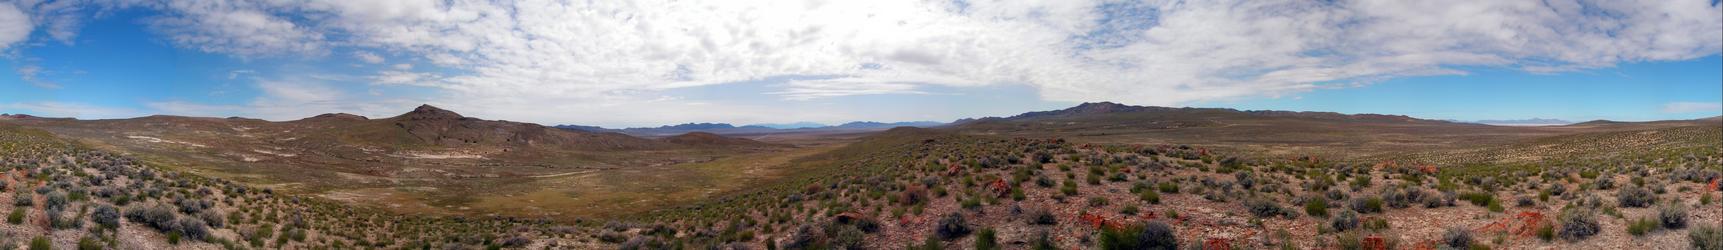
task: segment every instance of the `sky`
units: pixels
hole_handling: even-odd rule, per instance
[[[1723,115],[1723,9],[1717,0],[1533,1],[1460,0],[1452,1],[1010,1],[566,1],[378,0],[374,1],[0,0],[0,70],[0,112],[86,119],[124,118],[159,114],[289,120],[335,112],[387,118],[426,103],[475,117],[539,123],[634,127],[694,122],[761,123],[949,120],[1064,108],[1084,102],[1107,101],[1137,105],[1394,114],[1450,120],[1562,119],[1572,121],[1689,119]]]

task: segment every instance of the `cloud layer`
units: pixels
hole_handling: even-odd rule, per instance
[[[1071,1],[468,1],[399,0],[393,1],[168,1],[134,0],[95,4],[107,8],[150,8],[163,14],[146,19],[150,27],[176,46],[238,57],[330,57],[379,65],[387,58],[432,64],[381,69],[372,76],[374,84],[430,87],[441,90],[454,105],[488,109],[541,110],[546,105],[597,112],[607,105],[655,102],[659,90],[793,76],[816,78],[794,81],[772,94],[791,101],[871,94],[925,94],[924,86],[1026,85],[1036,89],[1042,99],[1056,101],[1115,101],[1135,104],[1174,105],[1196,101],[1282,95],[1327,88],[1354,86],[1399,77],[1464,73],[1468,67],[1500,67],[1535,72],[1556,72],[1609,67],[1626,62],[1681,60],[1716,54],[1723,49],[1723,26],[1719,6],[1703,0],[1648,1],[1512,1],[1478,0],[1413,2],[1399,1],[1151,1],[1129,2]],[[0,4],[0,47],[18,43],[33,25],[7,4]],[[508,112],[515,120],[545,117],[553,114]]]

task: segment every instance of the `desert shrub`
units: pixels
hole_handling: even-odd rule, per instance
[[[1599,178],[1594,181],[1593,186],[1600,190],[1605,190],[1614,189],[1616,186],[1614,182],[1613,178],[1607,177],[1602,177],[1604,178]]]
[[[636,236],[619,245],[618,249],[628,250],[645,249],[669,249],[669,244],[659,237],[643,235],[641,236]]]
[[[902,191],[898,200],[901,204],[910,205],[919,204],[928,200],[926,188],[919,186],[911,186]]]
[[[523,247],[531,243],[533,241],[525,236],[512,236],[508,238],[502,240],[499,245],[505,248],[516,248]]]
[[[1315,217],[1324,217],[1328,216],[1327,209],[1328,207],[1326,199],[1316,198],[1318,199],[1309,199],[1305,201],[1304,205],[1304,209],[1307,215]]]
[[[1054,180],[1044,175],[1038,175],[1035,179],[1035,185],[1045,188],[1054,186],[1056,184]]]
[[[205,222],[200,219],[189,217],[182,217],[178,219],[178,231],[184,236],[192,239],[199,240],[205,239],[210,233],[210,232]]]
[[[1474,241],[1469,229],[1459,227],[1449,227],[1442,236],[1442,244],[1447,247],[1453,249],[1469,249]]]
[[[1631,186],[1621,188],[1617,193],[1617,200],[1619,205],[1623,207],[1645,207],[1652,203],[1655,198],[1651,192],[1644,188]]]
[[[1658,227],[1658,223],[1650,219],[1646,218],[1640,218],[1630,222],[1628,225],[1627,230],[1631,235],[1636,236],[1642,236],[1650,232]]]
[[[1169,250],[1178,249],[1178,242],[1172,229],[1166,224],[1156,221],[1141,225],[1133,225],[1120,228],[1107,227],[1102,230],[1099,243],[1101,249],[1164,249]]]
[[[84,237],[80,238],[77,244],[77,249],[82,250],[102,250],[103,246],[101,242],[97,239],[87,235]]]
[[[1252,214],[1258,217],[1271,217],[1285,214],[1285,209],[1275,202],[1265,199],[1253,199],[1245,202],[1245,205]]]
[[[1357,197],[1352,200],[1349,206],[1354,211],[1361,213],[1378,213],[1383,211],[1383,203],[1382,199],[1375,197],[1370,197],[1366,198],[1362,197]]]
[[[974,249],[979,250],[992,250],[999,249],[1000,247],[997,242],[996,232],[990,228],[984,228],[977,233],[977,237],[975,239]]]
[[[1325,197],[1330,200],[1337,201],[1342,201],[1348,199],[1348,194],[1344,191],[1337,189],[1330,189],[1325,193]]]
[[[20,191],[15,193],[13,205],[19,207],[25,207],[32,206],[34,202],[32,193]]]
[[[1091,197],[1088,201],[1088,205],[1092,207],[1102,207],[1106,206],[1110,203],[1109,202],[1106,198],[1102,197]]]
[[[1687,219],[1688,213],[1685,207],[1684,207],[1679,204],[1672,204],[1660,207],[1658,215],[1660,224],[1663,228],[1672,229],[1678,229],[1685,228],[1687,224]]]
[[[865,233],[861,230],[854,226],[835,223],[828,223],[825,229],[825,234],[827,237],[828,244],[831,249],[861,249],[865,242]]]
[[[1180,188],[1177,184],[1170,181],[1166,182],[1162,182],[1157,185],[1157,190],[1161,193],[1174,194],[1179,193]]]
[[[1576,241],[1583,240],[1599,233],[1600,229],[1595,212],[1588,209],[1580,208],[1575,208],[1564,212],[1559,216],[1560,228],[1557,233],[1561,238],[1572,241]]]
[[[1535,205],[1535,201],[1531,197],[1527,196],[1521,196],[1516,198],[1516,207],[1531,207]]]
[[[151,206],[149,207],[137,207],[125,210],[124,214],[127,220],[149,226],[163,232],[175,231],[178,225],[175,222],[175,215],[173,210],[164,206]]]
[[[1140,199],[1151,204],[1161,204],[1161,199],[1160,195],[1156,192],[1143,192],[1139,195]]]
[[[1480,192],[1469,192],[1458,195],[1460,200],[1465,200],[1474,205],[1482,207],[1486,207],[1493,203],[1497,203],[1495,196],[1492,194]]]
[[[1027,221],[1031,224],[1038,225],[1053,225],[1057,223],[1056,217],[1048,209],[1042,208],[1037,208],[1025,213]]]
[[[1039,250],[1059,250],[1054,244],[1048,232],[1042,231],[1043,232],[1038,232],[1030,244],[1030,249]]]
[[[1329,226],[1337,231],[1345,231],[1358,228],[1359,224],[1358,214],[1353,211],[1342,211],[1330,219]]]
[[[26,214],[26,210],[22,207],[15,207],[12,211],[7,218],[7,223],[15,225],[22,224],[25,218]]]
[[[52,250],[52,244],[50,240],[43,236],[36,236],[30,241],[29,248],[31,250]]]
[[[1413,201],[1412,195],[1408,195],[1408,193],[1397,188],[1388,188],[1381,193],[1382,200],[1390,207],[1398,209],[1401,208],[1408,208]]]
[[[225,226],[225,216],[219,211],[215,209],[208,209],[196,214],[196,217],[207,223],[209,227],[217,228],[221,228]]]
[[[613,231],[603,231],[598,233],[597,237],[600,241],[610,243],[622,243],[628,240],[628,236],[622,233]]]
[[[1537,229],[1536,233],[1537,237],[1545,241],[1549,241],[1555,238],[1555,233],[1554,226],[1548,223],[1544,223]]]
[[[1448,204],[1442,199],[1443,198],[1436,195],[1426,195],[1420,199],[1420,203],[1426,208],[1434,208],[1441,207]]]
[[[1723,229],[1713,225],[1700,225],[1688,231],[1688,236],[1690,243],[1691,249],[1723,249]]]
[[[1383,218],[1378,217],[1376,218],[1367,218],[1362,221],[1362,228],[1373,231],[1379,231],[1389,229],[1390,225],[1387,220]]]
[[[45,208],[52,209],[63,209],[68,204],[69,200],[67,196],[64,192],[55,191],[50,193],[45,197],[44,202]]]
[[[97,205],[91,216],[93,221],[104,228],[118,228],[119,224],[120,214],[117,208],[109,205]]]
[[[961,213],[956,213],[954,212],[942,217],[938,222],[935,232],[940,238],[947,240],[963,237],[968,235],[972,231],[965,218]]]

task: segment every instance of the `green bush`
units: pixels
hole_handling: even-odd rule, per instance
[[[1102,197],[1091,197],[1088,201],[1088,205],[1092,207],[1102,207],[1106,206],[1110,203],[1109,202],[1106,198]]]
[[[1539,227],[1536,232],[1537,237],[1545,241],[1549,241],[1554,239],[1555,235],[1554,226],[1547,223],[1545,223]]]
[[[97,239],[87,236],[80,239],[77,243],[77,249],[82,250],[102,250],[103,248],[102,244]]]
[[[1686,208],[1678,204],[1671,204],[1660,207],[1658,216],[1661,227],[1669,229],[1680,229],[1686,227],[1688,214]]]
[[[1690,243],[1691,249],[1723,249],[1723,230],[1715,225],[1700,225],[1688,231],[1688,236]]]
[[[36,236],[30,241],[29,248],[31,250],[52,250],[52,244],[50,240],[43,236]]]
[[[1638,236],[1642,236],[1650,232],[1658,227],[1658,223],[1650,219],[1645,218],[1641,218],[1633,221],[1628,225],[1627,230],[1631,235]]]
[[[1327,207],[1328,209],[1327,200],[1320,198],[1314,198],[1306,201],[1304,205],[1304,209],[1307,215],[1315,217],[1328,217]]]
[[[26,210],[21,207],[15,207],[13,211],[9,215],[7,218],[7,222],[10,224],[17,225],[23,223],[26,214]]]
[[[997,243],[996,234],[994,230],[990,228],[979,230],[975,239],[975,250],[994,250],[1000,248]]]
[[[1107,227],[1102,230],[1099,244],[1101,249],[1178,249],[1178,244],[1175,233],[1167,224],[1156,221],[1143,225],[1133,225],[1120,228]]]
[[[1143,192],[1139,195],[1140,199],[1151,204],[1161,204],[1161,199],[1160,195],[1156,192]]]
[[[1162,182],[1158,184],[1157,189],[1161,193],[1174,194],[1179,193],[1180,188],[1177,184],[1169,181],[1167,182]]]
[[[1497,203],[1495,196],[1491,194],[1478,192],[1468,192],[1460,195],[1459,197],[1461,200],[1465,200],[1476,206],[1485,207],[1489,206],[1490,204]]]

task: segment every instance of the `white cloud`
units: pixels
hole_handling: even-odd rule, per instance
[[[801,80],[789,81],[785,90],[767,93],[782,96],[790,100],[807,100],[829,97],[861,95],[892,94],[927,94],[924,92],[915,90],[917,85],[906,83],[878,82],[864,79],[850,78],[837,78],[835,79]]]
[[[34,65],[24,65],[16,68],[15,71],[19,76],[21,80],[34,86],[46,89],[58,89],[62,87],[61,85],[40,78],[40,75],[44,73],[44,71],[40,66]]]
[[[1036,2],[966,2],[961,7],[944,2],[892,1],[672,3],[668,2],[452,1],[338,1],[165,4],[177,13],[212,21],[158,22],[182,44],[245,56],[261,51],[320,51],[330,44],[408,52],[465,72],[434,85],[476,98],[531,97],[550,99],[590,98],[621,92],[716,84],[786,75],[839,76],[851,84],[843,91],[797,98],[892,92],[909,83],[953,85],[1026,84],[1037,87],[1045,99],[1061,101],[1113,100],[1145,104],[1175,104],[1189,101],[1310,91],[1326,84],[1422,75],[1464,73],[1455,66],[1513,67],[1537,72],[1607,67],[1620,62],[1689,59],[1719,51],[1718,9],[1704,1],[1560,1],[1530,2],[1481,0],[1414,3],[1395,1],[1344,1],[1150,2],[1142,4],[1104,4],[1086,1]],[[345,41],[323,41],[325,32],[350,35]],[[296,23],[278,15],[316,16]],[[804,87],[783,93],[807,92]]]
[[[292,6],[284,6],[282,2],[260,2],[205,0],[190,0],[186,1],[167,1],[150,5],[168,14],[150,19],[150,25],[166,36],[176,45],[208,52],[231,54],[243,58],[277,55],[300,55],[321,56],[327,54],[327,45],[323,34],[318,30],[291,21],[280,12],[290,11]]]
[[[0,2],[0,50],[4,50],[10,47],[10,45],[24,41],[27,39],[34,29],[30,16],[13,4],[5,2]]]
[[[1701,112],[1710,113],[1715,115],[1719,114],[1723,114],[1723,103],[1713,102],[1671,102],[1664,105],[1661,111],[1665,113],[1697,113]]]
[[[420,103],[420,100],[391,96],[354,95],[336,85],[308,76],[295,76],[286,78],[260,78],[255,80],[253,85],[261,94],[244,103],[236,104],[211,104],[175,100],[148,102],[143,105],[154,111],[166,114],[219,117],[236,116],[274,120],[294,120],[325,113],[353,113],[375,117],[396,115]]]
[[[1045,101],[1116,101],[1134,104],[1173,105],[1195,101],[1290,94],[1326,88],[1354,87],[1397,77],[1462,74],[1470,67],[1512,68],[1532,72],[1556,72],[1610,67],[1623,62],[1682,60],[1717,54],[1723,48],[1723,10],[1706,0],[1550,1],[1471,0],[1416,2],[1377,0],[1339,1],[1149,1],[1125,4],[1096,1],[613,1],[334,1],[167,1],[139,0],[140,5],[167,13],[148,22],[176,45],[240,57],[323,55],[336,48],[389,52],[404,61],[423,60],[435,69],[382,69],[370,79],[381,85],[429,86],[444,91],[443,100],[517,119],[553,119],[565,111],[541,107],[546,103],[592,103],[602,105],[655,102],[659,90],[791,76],[811,76],[829,80],[796,81],[770,93],[798,100],[850,95],[913,93],[927,85],[974,86],[1009,84],[1032,86]]]
[[[377,54],[365,51],[357,51],[352,54],[355,58],[361,61],[372,64],[378,64],[382,63],[386,60]]]

